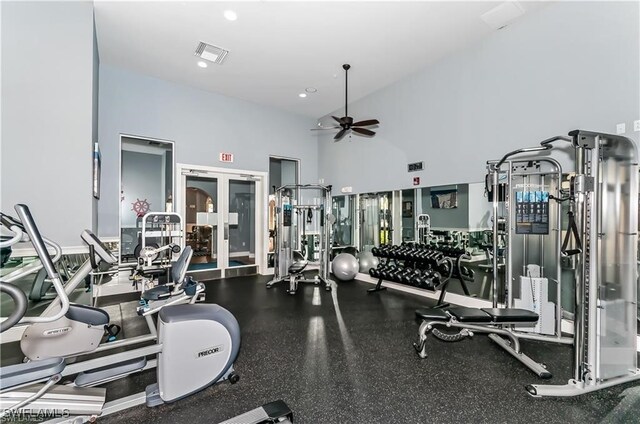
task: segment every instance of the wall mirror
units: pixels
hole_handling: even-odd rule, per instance
[[[169,141],[122,135],[120,142],[120,209],[119,213],[120,225],[120,263],[128,263],[137,261],[134,254],[136,246],[140,244],[142,217],[149,212],[173,212],[174,174],[174,143]]]

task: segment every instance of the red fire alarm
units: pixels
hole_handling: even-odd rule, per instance
[[[413,177],[413,185],[415,186],[420,184],[420,177]]]

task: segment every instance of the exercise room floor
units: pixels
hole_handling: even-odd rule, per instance
[[[269,290],[263,285],[269,277],[244,277],[207,283],[207,301],[217,303],[229,309],[238,319],[242,332],[242,347],[235,367],[241,378],[238,384],[221,383],[176,403],[155,408],[138,407],[100,419],[101,423],[216,423],[277,399],[282,399],[293,409],[295,422],[304,423],[623,423],[640,422],[640,386],[627,385],[571,399],[535,399],[525,393],[524,384],[545,383],[482,334],[455,344],[429,339],[427,360],[418,358],[411,344],[416,338],[418,324],[414,318],[414,308],[430,304],[427,299],[390,290],[367,295],[366,290],[372,285],[360,282],[340,283],[336,291],[328,292],[312,285],[301,285],[295,297],[286,294],[282,285]],[[571,376],[571,347],[525,341],[522,346],[531,357],[546,364],[554,376],[548,383],[562,384]],[[154,380],[154,372],[148,372],[112,384],[111,397],[124,388],[139,391]]]

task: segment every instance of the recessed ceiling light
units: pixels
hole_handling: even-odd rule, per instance
[[[305,93],[300,93],[299,96],[300,98],[304,98],[307,97],[307,94]]]
[[[208,64],[204,61],[199,61],[198,60],[197,65],[202,68],[207,68]]]
[[[227,20],[232,21],[238,20],[237,19],[237,13],[232,10],[227,10],[225,11],[224,12],[224,16]]]
[[[304,90],[308,93],[316,93],[317,91],[317,89],[313,87],[309,87]]]

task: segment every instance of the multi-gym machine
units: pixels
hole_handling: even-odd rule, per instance
[[[551,376],[544,366],[534,361],[522,352],[519,339],[531,339],[574,344],[574,377],[565,385],[527,385],[527,391],[534,396],[573,396],[640,379],[640,371],[637,367],[637,284],[638,168],[636,148],[630,140],[623,137],[576,130],[567,137],[556,137],[543,141],[540,146],[515,150],[505,155],[501,160],[488,162],[491,199],[494,217],[493,246],[497,249],[500,232],[507,232],[505,299],[500,299],[498,263],[494,261],[493,308],[454,307],[442,309],[420,309],[415,312],[421,320],[418,342],[413,344],[421,358],[427,358],[426,337],[436,328],[458,329],[447,341],[458,341],[476,332],[489,334],[490,338],[542,378]],[[559,140],[570,142],[574,149],[575,174],[570,178],[568,192],[562,188],[562,172],[557,162],[547,157],[534,156],[513,158],[518,155],[552,149],[552,143]],[[575,295],[573,319],[574,338],[567,338],[561,332],[563,320],[569,321],[571,315],[563,313],[562,292],[567,289],[569,278],[561,279],[560,261],[562,257],[575,259]],[[567,205],[568,229],[562,237],[560,205]]]
[[[562,336],[561,328],[563,313],[566,309],[562,303],[561,261],[561,201],[562,167],[555,159],[547,157],[520,157],[524,153],[546,150],[544,146],[512,151],[498,161],[487,161],[486,194],[492,204],[492,240],[493,258],[500,258],[500,249],[504,249],[504,265],[494,259],[491,263],[493,273],[492,298],[494,309],[503,303],[506,307],[529,310],[538,314],[539,318],[535,325],[514,326],[512,330],[521,338],[572,344],[572,338]]]
[[[287,185],[276,189],[276,237],[274,279],[267,283],[267,289],[282,281],[289,282],[288,293],[295,294],[299,282],[306,282],[318,284],[323,283],[327,291],[331,290],[329,253],[330,255],[331,210],[332,202],[330,186],[314,185]],[[317,273],[314,277],[305,276],[302,272],[317,269]]]
[[[562,248],[564,255],[576,258],[575,291],[573,377],[564,385],[527,385],[527,391],[534,396],[573,396],[640,379],[640,371],[637,367],[637,287],[638,173],[637,150],[632,141],[621,136],[576,130],[569,133],[569,137],[557,136],[541,142],[542,147],[555,149],[555,141],[569,142],[574,149],[575,175],[571,176],[568,200],[569,227]],[[573,237],[573,246],[568,245]]]

